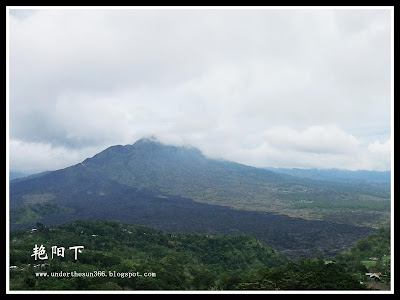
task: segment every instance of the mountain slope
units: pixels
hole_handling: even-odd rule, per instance
[[[108,178],[133,187],[144,187],[154,190],[158,190],[166,193],[188,197],[200,202],[232,206],[239,205],[249,197],[249,193],[268,183],[276,183],[281,180],[281,176],[275,173],[230,162],[207,159],[197,149],[166,146],[147,140],[140,140],[132,146],[119,146],[110,148],[94,157],[83,162],[84,167],[104,174],[108,174]]]

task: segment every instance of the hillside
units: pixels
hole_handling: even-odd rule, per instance
[[[371,288],[381,290],[389,290],[391,281],[391,230],[388,226],[387,228],[382,228],[377,232],[369,234],[367,237],[360,240],[352,247],[340,253],[335,257],[335,261],[346,265],[348,271],[358,274],[360,281],[363,281],[365,285]],[[373,273],[378,274],[379,278],[373,278],[365,275],[369,273]]]
[[[264,266],[273,267],[283,266],[289,261],[282,255],[248,235],[222,236],[190,234],[176,234],[163,232],[146,227],[119,223],[114,221],[78,221],[56,227],[46,227],[40,226],[36,232],[18,231],[13,233],[10,238],[10,265],[15,266],[10,272],[10,289],[64,290],[75,289],[137,289],[166,290],[211,289],[223,284],[223,278],[236,271],[243,272]],[[102,272],[99,276],[75,277],[52,277],[51,273],[93,273]],[[32,257],[32,248],[36,245],[42,245],[47,251],[47,260],[42,256]],[[65,248],[64,256],[52,255],[51,248],[55,245]],[[74,252],[67,248],[82,244],[84,248],[75,261]],[[136,273],[141,273],[133,278],[125,278],[120,274]],[[34,277],[35,272],[47,272],[47,277]],[[141,276],[145,273],[156,274],[151,277]],[[39,264],[47,264],[41,267],[34,267]],[[111,278],[109,271],[116,275]]]
[[[55,227],[46,227],[41,224],[35,232],[22,230],[13,232],[10,237],[10,290],[200,290],[357,290],[366,288],[341,265],[326,265],[323,260],[302,259],[299,263],[289,262],[285,257],[248,235],[223,236],[190,234],[179,234],[163,232],[146,227],[124,224],[113,221],[79,221]],[[73,249],[68,249],[79,245],[83,247],[76,257]],[[44,249],[41,254],[33,252],[35,245]],[[52,251],[53,246],[57,249],[65,248],[64,252]]]

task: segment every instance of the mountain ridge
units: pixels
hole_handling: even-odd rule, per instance
[[[307,169],[295,168],[274,168],[270,167],[264,169],[270,170],[277,173],[286,174],[294,176],[303,178],[307,178],[317,180],[337,182],[349,182],[357,184],[366,183],[374,183],[383,184],[390,187],[391,181],[391,171],[381,171],[359,170],[331,169],[321,169],[311,168]]]

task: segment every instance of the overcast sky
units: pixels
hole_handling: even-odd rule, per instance
[[[162,142],[177,145],[193,145],[210,157],[226,159],[258,167],[338,168],[345,169],[389,170],[391,165],[391,10],[387,9],[99,9],[56,9],[30,10],[10,9],[9,21],[9,138],[10,170],[28,173],[59,169],[78,163],[112,145],[132,144],[142,137],[155,136]]]

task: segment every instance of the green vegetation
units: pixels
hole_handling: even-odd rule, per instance
[[[290,262],[284,266],[276,268],[263,268],[254,270],[238,280],[230,288],[235,290],[238,289],[255,289],[298,290],[335,290],[340,289],[361,290],[365,289],[384,290],[390,290],[390,259],[391,255],[390,236],[390,228],[381,228],[378,232],[370,234],[366,238],[359,240],[355,246],[343,252],[331,259],[324,259],[321,254],[315,259],[301,259],[297,262]],[[378,277],[371,277],[365,274],[377,274]]]
[[[31,203],[33,204],[28,204],[19,207],[10,211],[10,218],[17,224],[33,223],[43,218],[44,216],[60,214],[69,214],[74,212],[74,210],[69,208],[63,207],[59,205],[52,203]]]
[[[345,262],[357,260],[357,261],[370,260],[371,257],[380,258],[385,256],[390,257],[390,228],[381,228],[377,233],[372,233],[365,238],[358,241],[356,245],[348,250],[343,252],[336,257],[341,261],[345,261]]]
[[[231,289],[238,290],[244,289],[245,290],[329,290],[365,290],[365,286],[361,285],[355,276],[345,270],[344,266],[333,263],[327,263],[321,259],[302,259],[298,262],[291,262],[283,267],[275,268],[271,269],[267,268],[258,269],[249,275],[244,277],[241,281],[231,287]]]
[[[214,289],[219,286],[221,278],[232,272],[244,272],[263,266],[275,267],[283,265],[288,261],[285,257],[248,235],[223,236],[192,234],[174,234],[166,233],[146,227],[124,224],[114,221],[78,221],[53,228],[39,226],[36,232],[18,231],[12,233],[10,239],[10,265],[18,268],[10,270],[10,289],[14,290],[35,289],[39,290],[58,289],[132,289],[137,290]],[[104,271],[107,276],[110,271],[118,274],[139,272],[140,274],[155,273],[156,277],[115,278],[98,276],[88,277],[51,277],[50,273],[75,272],[79,273]],[[35,260],[32,256],[34,245],[43,245],[47,251],[48,260]],[[51,246],[65,247],[65,257],[56,256],[51,260]],[[84,245],[84,249],[75,262],[74,251],[67,250],[70,246]],[[35,272],[47,272],[48,277],[35,277]],[[42,268],[35,266],[44,263],[50,264]]]
[[[354,247],[342,252],[334,258],[336,261],[345,265],[347,270],[347,271],[357,273],[361,281],[365,281],[367,285],[371,285],[371,280],[365,276],[365,273],[375,273],[379,275],[380,279],[378,283],[374,280],[374,289],[386,289],[390,286],[391,274],[391,258],[390,227],[385,228],[381,228],[377,233],[372,233],[365,238],[358,241]]]
[[[301,259],[297,262],[291,262],[283,256],[249,235],[237,235],[221,236],[201,234],[172,234],[141,226],[124,224],[114,221],[77,221],[55,227],[46,227],[39,223],[36,231],[19,230],[10,234],[10,290],[355,290],[366,289],[366,285],[360,285],[356,271],[349,266],[348,261],[326,262],[321,255],[314,259]],[[42,260],[32,257],[34,245],[45,247],[48,259]],[[65,256],[52,256],[52,246],[65,247]],[[77,261],[74,258],[74,251],[67,249],[73,246],[84,246],[82,253],[78,253]],[[350,257],[347,251],[344,257]]]

